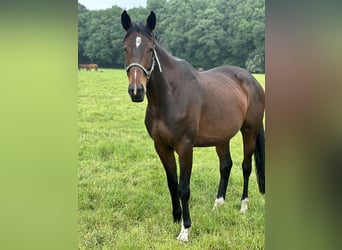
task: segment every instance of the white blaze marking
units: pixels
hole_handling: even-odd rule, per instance
[[[134,79],[136,83],[137,71],[137,70],[135,68],[134,75]]]
[[[135,68],[134,75],[134,92],[133,92],[135,96],[137,93],[137,83],[136,85],[137,79],[136,81],[137,77],[137,71]]]
[[[138,48],[140,46],[141,42],[141,38],[142,37],[138,36],[136,38],[136,48]]]

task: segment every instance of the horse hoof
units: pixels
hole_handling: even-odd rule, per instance
[[[241,207],[240,211],[243,215],[244,214],[247,212],[248,208],[248,202],[249,202],[248,198],[246,198],[242,200],[241,203]]]
[[[188,240],[189,232],[190,228],[184,228],[183,224],[182,223],[182,228],[180,234],[178,235],[177,240],[179,240],[183,242],[188,242]]]
[[[221,198],[216,198],[215,201],[214,205],[212,210],[214,210],[220,206],[224,204],[224,202],[225,202],[223,197],[219,197]]]

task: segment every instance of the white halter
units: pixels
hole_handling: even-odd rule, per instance
[[[132,63],[126,67],[125,66],[127,72],[133,67],[138,67],[143,70],[143,71],[147,77],[147,81],[148,81],[154,69],[155,64],[155,60],[156,61],[160,72],[163,72],[162,71],[159,59],[156,51],[154,47],[153,50],[153,56],[151,68],[149,71],[142,65],[138,63]]]

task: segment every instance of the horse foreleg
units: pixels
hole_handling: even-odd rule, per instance
[[[185,142],[180,144],[175,148],[179,156],[180,173],[179,188],[179,196],[181,201],[183,213],[182,229],[177,239],[183,241],[188,241],[189,232],[191,225],[191,221],[189,207],[188,203],[190,196],[190,180],[192,167],[193,149],[193,145],[189,142]]]
[[[226,193],[229,178],[233,162],[232,162],[230,153],[229,148],[229,142],[218,146],[216,146],[216,151],[219,158],[220,164],[220,181],[217,196],[215,200],[214,206],[213,209],[217,208],[219,206],[224,204]]]
[[[190,228],[186,228],[185,229],[184,224],[182,220],[181,230],[177,238],[177,240],[183,241],[186,242],[188,241],[189,233]]]
[[[165,146],[158,144],[155,143],[155,148],[158,155],[164,167],[166,173],[168,184],[168,186],[172,202],[173,212],[173,218],[174,222],[179,222],[181,219],[181,210],[178,192],[178,184],[176,163],[174,155],[174,150]]]

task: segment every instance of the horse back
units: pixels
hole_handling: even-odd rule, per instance
[[[256,103],[260,103],[264,105],[264,91],[260,83],[256,80],[254,76],[246,70],[239,67],[233,66],[224,66],[212,69],[198,74],[203,74],[205,80],[201,82],[203,82],[202,86],[208,89],[207,92],[209,93],[217,89],[226,94],[232,100],[237,101],[236,98],[247,98],[247,108],[251,105]]]
[[[259,130],[259,127],[262,122],[264,112],[265,104],[265,95],[264,90],[260,84],[251,73],[244,69],[234,66],[229,67],[224,67],[222,70],[226,72],[226,74],[234,80],[233,82],[239,86],[243,91],[247,99],[247,107],[243,126],[247,126],[254,129]]]

